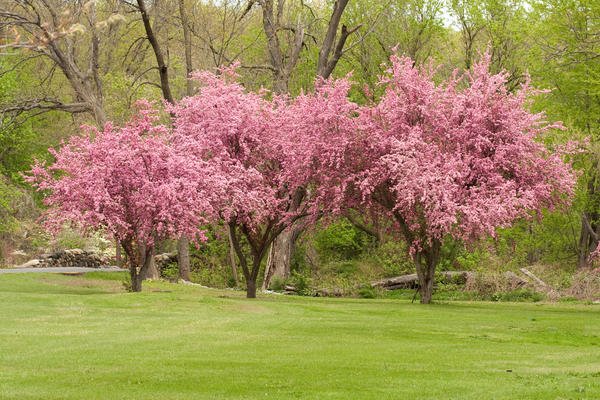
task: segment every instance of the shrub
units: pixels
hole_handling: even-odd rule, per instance
[[[293,271],[289,281],[290,284],[295,287],[297,294],[304,296],[309,296],[313,295],[313,291],[311,285],[311,278],[307,275],[300,273],[296,271]]]
[[[391,277],[415,272],[414,271],[414,264],[409,258],[406,245],[402,242],[394,241],[386,241],[376,248],[372,249],[366,258],[371,260],[381,268],[383,273],[384,277]]]
[[[326,261],[335,261],[348,260],[358,256],[362,251],[365,245],[369,240],[365,233],[359,230],[353,225],[345,219],[341,219],[332,223],[323,229],[318,231],[314,237],[314,244],[320,259]]]
[[[177,280],[179,276],[179,268],[177,263],[173,262],[165,264],[160,272],[162,277],[169,280]]]
[[[278,276],[274,276],[271,281],[269,289],[275,291],[283,291],[285,287],[285,280]]]
[[[373,299],[378,297],[378,294],[376,289],[370,286],[364,286],[360,288],[358,292],[358,296],[361,298],[369,299]]]

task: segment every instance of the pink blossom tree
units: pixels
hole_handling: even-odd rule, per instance
[[[417,69],[409,59],[393,56],[390,67],[382,81],[386,91],[376,106],[362,109],[360,127],[362,138],[355,139],[362,150],[362,156],[349,166],[350,191],[365,207],[379,209],[395,222],[397,230],[409,245],[419,278],[421,303],[431,302],[435,270],[440,258],[441,244],[448,236],[469,243],[485,235],[494,235],[497,228],[507,226],[519,218],[529,218],[543,209],[565,204],[572,197],[575,179],[572,169],[556,154],[552,154],[536,139],[547,130],[558,127],[545,121],[544,115],[529,112],[526,107],[527,97],[531,92],[527,84],[515,93],[508,93],[506,86],[506,74],[489,74],[489,60],[484,59],[461,77],[457,75],[439,84],[435,83],[432,70]]]
[[[279,108],[286,108],[286,99],[277,97],[269,101],[263,93],[250,93],[236,82],[235,67],[223,69],[219,75],[208,72],[200,72],[193,75],[202,85],[199,94],[185,98],[169,109],[175,120],[174,143],[180,154],[211,164],[216,178],[211,191],[216,194],[212,206],[229,227],[233,246],[245,278],[248,299],[256,297],[257,281],[262,263],[271,243],[285,228],[306,213],[306,207],[296,208],[291,204],[299,204],[304,193],[299,182],[288,180],[285,164],[286,155],[278,137],[287,133],[282,119],[278,118]]]
[[[308,179],[315,201],[312,207],[346,214],[350,208],[391,221],[395,232],[408,243],[418,276],[422,304],[431,302],[435,270],[439,260],[443,241],[449,237],[469,243],[485,235],[494,235],[497,228],[507,226],[518,218],[530,218],[546,207],[550,208],[567,203],[573,193],[574,181],[573,171],[558,155],[550,153],[537,139],[546,131],[559,126],[545,122],[543,115],[529,112],[526,106],[527,97],[531,92],[527,84],[516,93],[507,92],[505,74],[490,75],[486,59],[461,76],[456,75],[436,85],[433,70],[415,69],[411,60],[394,56],[387,74],[381,79],[386,91],[376,104],[358,108],[347,99],[348,81],[331,82],[320,91],[322,95],[297,99],[298,109],[289,108],[288,126],[294,127],[286,148],[291,171],[301,171]]]
[[[48,166],[39,163],[33,166],[30,180],[41,191],[47,194],[44,201],[49,208],[45,218],[50,229],[56,231],[68,224],[81,228],[85,231],[101,230],[111,233],[119,242],[127,254],[133,291],[141,291],[143,279],[154,254],[154,246],[160,240],[184,235],[204,241],[203,233],[198,229],[211,214],[209,193],[202,188],[212,180],[208,165],[199,160],[195,160],[176,152],[169,143],[169,133],[166,127],[157,123],[157,115],[146,102],[135,119],[120,129],[107,124],[102,131],[89,127],[84,128],[84,135],[72,137],[59,151],[51,150],[56,161]]]

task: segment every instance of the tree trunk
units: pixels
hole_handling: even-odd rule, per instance
[[[585,220],[586,218],[585,213],[582,216],[581,230],[579,239],[578,252],[578,268],[582,269],[587,267],[588,263],[589,251],[589,247],[590,235],[588,230],[585,225]]]
[[[135,250],[132,242],[123,242],[123,247],[128,257],[131,282],[131,290],[134,292],[141,292],[142,288],[142,282],[147,275],[148,270],[154,263],[154,247],[147,247],[143,245],[138,245],[136,250]]]
[[[268,289],[273,279],[277,277],[284,280],[289,278],[291,271],[291,260],[294,254],[296,241],[303,229],[303,224],[294,224],[282,232],[273,242],[270,249],[265,270],[264,279],[262,286],[262,290]]]
[[[155,263],[154,256],[154,247],[146,248],[146,249],[143,253],[142,251],[144,263],[142,278],[145,279],[159,279],[160,275]]]
[[[190,281],[190,260],[189,245],[189,241],[186,237],[181,237],[178,242],[178,258],[179,276],[181,280]]]
[[[233,244],[233,240],[231,228],[227,225],[228,236],[229,246],[229,261],[231,269],[232,276],[234,280],[236,288],[239,284],[237,266],[234,246]]]
[[[596,249],[600,238],[600,215],[593,207],[592,209],[582,213],[581,222],[581,232],[579,242],[578,268],[588,268],[590,255]],[[598,173],[598,164],[595,160],[592,165],[591,172],[587,185],[587,192],[588,202],[595,204],[598,199],[598,189],[600,177]]]
[[[130,264],[131,291],[136,292],[141,292],[142,288],[142,278],[138,271],[136,267]]]
[[[157,68],[159,72],[160,82],[161,80],[160,87],[163,94],[163,98],[170,103],[174,105],[174,101],[169,82],[168,67],[164,59],[164,55],[153,30],[144,0],[137,0],[138,8],[140,13],[146,34],[147,39],[151,45],[155,56]]]
[[[190,74],[193,72],[192,51],[192,46],[191,35],[188,18],[187,12],[185,6],[185,0],[178,0],[179,12],[182,25],[183,36],[184,40],[184,47],[186,70],[186,93],[189,97],[193,94],[193,82],[190,78]]]
[[[441,243],[437,240],[434,240],[433,243],[422,250],[417,252],[414,257],[414,261],[416,266],[417,275],[419,280],[419,286],[420,300],[421,304],[430,304],[432,299],[434,280],[435,269],[439,261],[441,247]]]
[[[256,280],[252,277],[247,280],[246,285],[246,297],[249,298],[256,298]]]
[[[115,240],[115,262],[117,267],[122,267],[123,265],[122,257],[121,246],[118,240]]]
[[[598,222],[600,215],[594,212],[590,213],[584,212],[581,219],[581,231],[579,241],[578,267],[580,269],[589,267],[590,255],[597,247],[599,243],[600,233],[600,225]]]

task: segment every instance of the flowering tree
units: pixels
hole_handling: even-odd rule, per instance
[[[514,94],[506,90],[506,74],[491,75],[488,71],[489,61],[485,58],[462,77],[455,76],[440,84],[434,83],[433,72],[414,68],[411,60],[394,56],[389,71],[382,81],[386,91],[376,106],[362,109],[360,121],[363,140],[354,138],[363,151],[349,167],[350,198],[361,201],[364,206],[382,211],[395,222],[397,230],[408,243],[418,273],[422,303],[430,303],[435,269],[438,263],[443,240],[448,237],[470,242],[484,235],[493,235],[498,227],[505,227],[517,218],[528,217],[546,207],[551,208],[567,201],[573,193],[574,177],[571,168],[562,161],[559,155],[549,153],[536,139],[542,133],[557,126],[546,123],[542,114],[529,113],[526,108],[526,97],[531,92],[526,85]]]
[[[162,125],[157,124],[157,116],[146,103],[137,116],[124,128],[116,128],[109,124],[101,131],[89,127],[85,128],[85,135],[72,137],[59,151],[51,151],[56,160],[50,167],[38,163],[33,167],[30,179],[40,191],[48,192],[44,202],[49,206],[47,221],[49,228],[56,231],[66,224],[72,224],[85,230],[104,230],[114,235],[124,249],[128,257],[132,291],[141,291],[142,281],[153,257],[155,243],[166,238],[187,235],[203,240],[203,234],[198,228],[210,214],[210,199],[202,187],[211,180],[208,166],[201,161],[184,157],[170,146],[168,129]]]
[[[184,99],[169,109],[175,119],[174,144],[180,153],[208,163],[214,168],[215,179],[211,191],[216,194],[212,206],[229,227],[235,252],[243,271],[247,287],[247,297],[252,298],[256,297],[257,280],[262,262],[271,243],[284,229],[305,213],[305,208],[292,208],[291,204],[298,203],[304,192],[298,191],[299,183],[286,180],[285,154],[276,137],[286,133],[277,116],[278,106],[285,107],[285,99],[279,98],[269,101],[260,93],[249,93],[236,80],[235,66],[221,71],[220,75],[204,72],[195,73],[194,77],[202,83],[199,94]]]

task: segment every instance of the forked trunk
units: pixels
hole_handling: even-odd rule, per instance
[[[131,286],[131,292],[141,292],[142,288],[142,283],[147,275],[148,268],[150,267],[153,262],[154,256],[154,248],[143,246],[145,245],[134,246],[132,242],[123,242],[122,245],[128,257]]]

